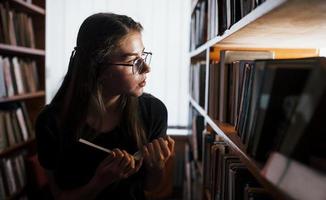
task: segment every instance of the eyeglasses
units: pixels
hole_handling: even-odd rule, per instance
[[[147,66],[151,66],[150,65],[152,54],[152,52],[143,52],[141,56],[135,59],[132,64],[122,63],[108,63],[106,64],[113,65],[130,66],[132,67],[132,70],[133,74],[140,74],[143,69],[145,63]]]

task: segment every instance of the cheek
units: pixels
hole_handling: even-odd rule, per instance
[[[106,81],[104,83],[104,87],[107,89],[112,90],[112,92],[121,93],[127,93],[137,89],[138,86],[140,81],[140,76],[134,75],[132,73],[124,72],[118,71],[120,72],[115,72],[111,75],[107,77],[106,76]]]

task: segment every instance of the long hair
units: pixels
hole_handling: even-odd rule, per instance
[[[67,72],[60,88],[51,102],[58,110],[60,120],[59,127],[61,131],[68,132],[70,139],[78,139],[80,136],[81,128],[85,124],[88,112],[90,106],[101,113],[105,113],[105,104],[102,93],[102,85],[99,79],[101,72],[101,66],[105,60],[109,59],[111,54],[118,46],[122,38],[132,31],[141,32],[143,29],[140,23],[135,22],[132,18],[124,15],[119,15],[111,13],[99,13],[90,16],[83,22],[79,30],[77,38],[77,45],[71,55]],[[146,139],[143,124],[139,116],[138,105],[138,98],[121,94],[119,101],[119,108],[122,113],[121,125],[139,148],[146,143]]]

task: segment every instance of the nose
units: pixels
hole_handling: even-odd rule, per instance
[[[149,73],[151,71],[151,67],[147,64],[144,62],[143,65],[143,67],[140,73],[142,74],[145,73]]]

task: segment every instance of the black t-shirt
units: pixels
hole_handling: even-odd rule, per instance
[[[36,132],[38,156],[41,165],[45,168],[53,171],[56,182],[61,189],[66,190],[77,188],[87,184],[93,176],[97,167],[100,163],[107,155],[106,153],[70,139],[68,131],[58,131],[58,117],[56,117],[56,109],[51,106],[47,105],[39,115],[36,124]],[[140,115],[144,124],[145,131],[149,141],[166,135],[167,123],[167,110],[164,104],[158,99],[149,94],[144,93],[139,99],[139,105]],[[126,179],[121,180],[111,185],[98,195],[98,199],[105,199],[115,197],[122,199],[144,199],[143,179],[145,171],[142,167],[138,172]],[[82,131],[86,133],[82,137],[94,143],[109,149],[119,148],[125,150],[131,154],[137,151],[135,144],[131,144],[131,140],[126,137],[125,129],[119,126],[108,132],[99,133],[86,124]]]

